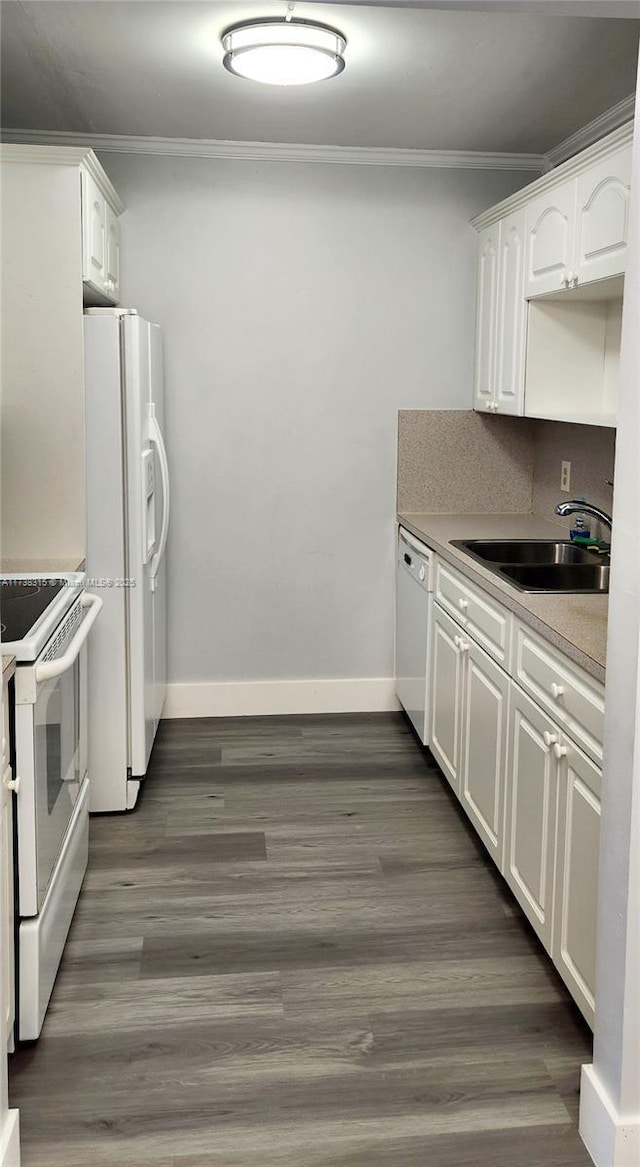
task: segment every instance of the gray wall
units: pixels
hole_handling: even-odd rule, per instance
[[[172,682],[385,677],[392,674],[396,418],[398,408],[468,408],[471,401],[474,337],[476,235],[467,220],[532,178],[522,173],[222,161],[106,154],[101,160],[129,208],[123,218],[123,300],[162,325],[165,333],[168,444],[173,488],[169,559],[169,674]]]

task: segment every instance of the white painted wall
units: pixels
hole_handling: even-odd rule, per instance
[[[619,414],[616,448],[611,587],[609,610],[604,765],[598,914],[596,1000],[593,1065],[583,1067],[580,1118],[580,1132],[597,1167],[637,1167],[640,1162],[640,543],[638,539],[638,517],[640,510],[640,397],[640,341],[638,331],[640,312],[640,87],[636,103],[630,230],[621,344]]]
[[[531,180],[531,174],[147,157],[108,154],[101,159],[128,208],[121,221],[123,245],[122,299],[164,326],[165,338],[168,442],[172,476],[172,521],[168,551],[170,611],[169,668],[171,683],[391,677],[393,648],[393,544],[397,408],[467,408],[471,403],[474,333],[476,235],[467,222],[475,214]],[[205,702],[199,712],[217,711]]]

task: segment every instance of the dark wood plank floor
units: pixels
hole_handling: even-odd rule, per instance
[[[40,1041],[11,1058],[12,1103],[20,1108],[25,1167],[419,1167],[588,1167],[590,1160],[576,1133],[579,1066],[591,1057],[589,1032],[445,784],[400,714],[355,716],[179,721],[162,724],[140,807],[133,815],[92,819],[90,866]]]

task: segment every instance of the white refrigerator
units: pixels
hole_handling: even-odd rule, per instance
[[[87,309],[84,322],[87,466],[87,576],[105,603],[91,641],[88,664],[90,811],[96,812],[124,811],[134,808],[146,769],[165,700],[167,659],[166,567],[165,562],[170,496],[167,457],[163,438],[164,410],[162,335],[160,328],[127,309]]]

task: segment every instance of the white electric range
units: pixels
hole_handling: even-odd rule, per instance
[[[0,575],[0,617],[3,652],[15,655],[14,785],[17,832],[17,940],[16,1015],[19,1040],[33,1040],[39,1036],[87,864],[88,852],[88,817],[86,640],[102,606],[102,599],[85,591],[83,573]]]

